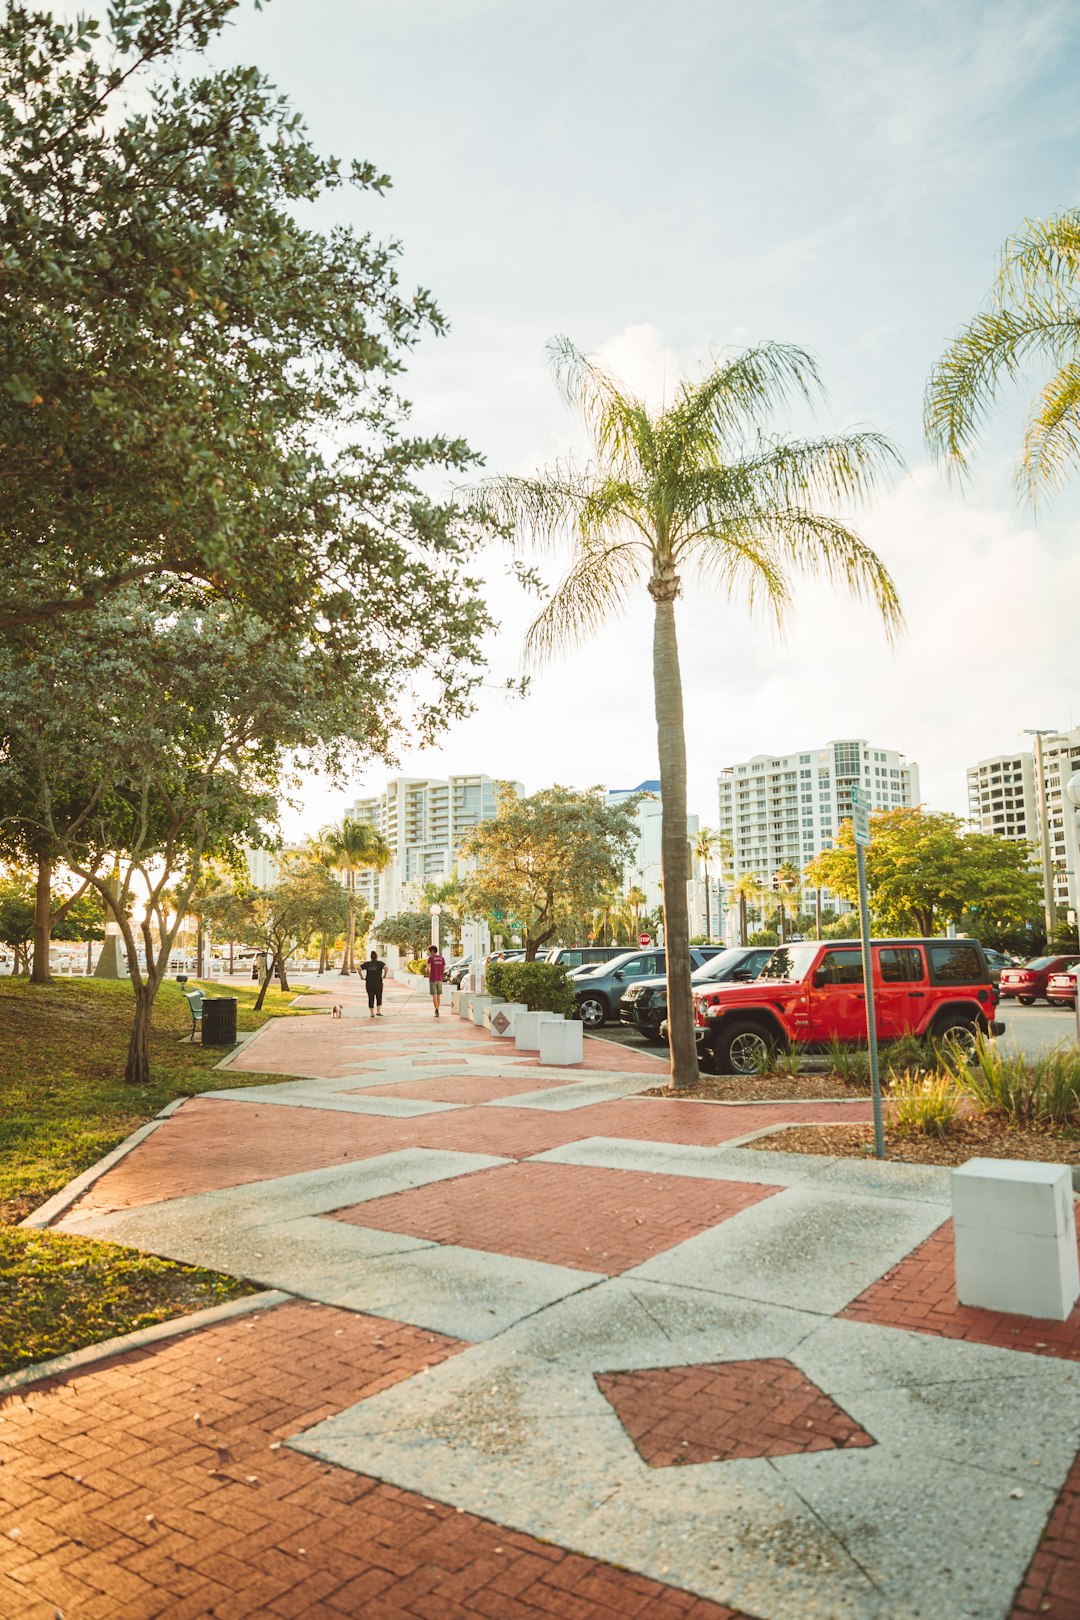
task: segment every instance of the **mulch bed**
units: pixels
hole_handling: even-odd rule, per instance
[[[636,1095],[669,1099],[738,1102],[760,1102],[806,1100],[849,1100],[869,1096],[871,1087],[869,1080],[847,1084],[836,1074],[801,1073],[795,1076],[768,1074],[742,1077],[729,1075],[703,1077],[693,1086],[674,1090],[669,1086],[651,1088]]]
[[[885,1128],[886,1156],[900,1162],[947,1166],[961,1165],[974,1157],[997,1158],[1073,1164],[1080,1163],[1080,1132],[1059,1128],[1013,1127],[991,1115],[956,1120],[946,1135],[937,1137]],[[859,1158],[873,1155],[873,1128],[867,1124],[805,1126],[782,1130],[744,1145],[752,1149]]]

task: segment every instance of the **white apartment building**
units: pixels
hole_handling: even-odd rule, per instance
[[[273,888],[279,880],[282,861],[287,855],[299,852],[303,846],[295,843],[290,843],[274,849],[245,847],[243,851],[248,869],[248,877],[252,888],[259,890]]]
[[[647,895],[643,910],[652,911],[663,905],[661,846],[662,809],[660,780],[649,778],[634,788],[607,790],[604,801],[609,805],[617,805],[638,794],[647,795],[638,806],[637,815],[638,827],[636,846],[624,870],[624,887],[637,886]],[[703,931],[704,893],[700,875],[692,862],[692,877],[690,891],[691,913],[691,934]],[[699,817],[687,815],[687,835],[691,840],[699,829]],[[718,912],[714,904],[712,916],[715,931]],[[715,874],[710,873],[711,880],[715,883]]]
[[[1040,805],[1040,785],[1037,781],[1033,753],[1025,751],[981,761],[967,770],[970,818],[979,830],[1031,842],[1033,864],[1040,864],[1041,823],[1045,813],[1048,831],[1055,903],[1080,911],[1080,833],[1078,813],[1063,792],[1073,774],[1080,772],[1080,726],[1055,734],[1046,734],[1042,740],[1043,775],[1042,794],[1044,803]]]
[[[782,756],[762,755],[725,767],[719,775],[719,829],[731,842],[734,876],[752,874],[757,883],[770,884],[779,866],[789,863],[801,870],[812,857],[833,846],[841,821],[850,817],[850,791],[857,783],[866,790],[873,811],[915,806],[920,802],[919,767],[898,752],[858,739],[846,739]],[[848,910],[846,903],[822,889],[822,904]]]
[[[467,831],[496,814],[496,780],[485,775],[452,775],[446,779],[394,778],[379,795],[357,799],[348,814],[377,828],[386,839],[394,856],[384,872],[357,872],[357,891],[380,918],[415,906],[425,882],[442,882],[453,874],[461,842]],[[520,793],[522,784],[515,782],[508,784]]]

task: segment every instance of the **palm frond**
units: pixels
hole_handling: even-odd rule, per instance
[[[1029,414],[1017,480],[1033,504],[1041,489],[1056,490],[1061,487],[1068,472],[1080,464],[1080,360],[1074,360],[1058,371],[1036,399]]]
[[[707,460],[719,460],[722,450],[737,451],[771,414],[797,396],[808,403],[826,395],[814,356],[795,346],[767,342],[744,351],[732,360],[717,365],[698,382],[681,381],[672,406],[664,413],[663,428],[681,447],[684,464],[687,457],[695,462],[703,453]]]
[[[588,469],[579,472],[568,462],[555,464],[531,478],[501,477],[484,481],[469,492],[470,497],[495,522],[506,529],[512,546],[530,542],[543,550],[575,538],[582,513],[593,494],[593,480]]]
[[[641,468],[651,463],[654,451],[653,424],[644,401],[630,391],[597,361],[586,356],[565,336],[558,336],[549,341],[547,350],[550,363],[560,389],[568,404],[579,412],[592,438],[597,456],[609,463],[611,472],[633,480]]]
[[[804,440],[779,439],[763,440],[758,448],[729,469],[733,482],[745,482],[756,505],[782,506],[845,502],[868,497],[905,466],[899,449],[883,434],[864,430]]]
[[[1041,219],[1029,218],[1008,238],[1001,251],[995,295],[995,300],[1001,308],[1008,302],[1025,303],[1033,290],[1048,288],[1069,293],[1073,298],[1080,275],[1080,210],[1072,209]]]
[[[625,610],[632,589],[639,581],[649,556],[645,548],[632,542],[588,551],[579,557],[528,630],[525,645],[526,658],[538,664],[564,648],[578,645],[599,628]]]
[[[724,597],[741,597],[752,614],[763,601],[778,627],[782,626],[791,607],[791,593],[789,581],[761,528],[739,516],[732,516],[687,536],[682,551],[701,580]]]
[[[799,508],[773,510],[763,514],[764,532],[775,552],[808,577],[823,579],[834,585],[841,584],[857,600],[872,601],[880,612],[890,641],[894,640],[903,626],[903,616],[896,587],[885,565],[877,554],[854,530],[830,515]]]

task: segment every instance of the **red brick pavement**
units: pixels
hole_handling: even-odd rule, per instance
[[[1070,1360],[1080,1360],[1080,1303],[1065,1322],[1035,1319],[961,1305],[956,1300],[953,1226],[950,1220],[853,1301],[840,1315],[868,1322]]]
[[[1078,1455],[1063,1486],[1038,1548],[1016,1596],[1009,1620],[1024,1620],[1034,1615],[1046,1620],[1080,1620],[1080,1455]]]
[[[501,1167],[372,1200],[336,1212],[329,1219],[552,1264],[617,1275],[780,1190],[776,1187],[570,1165],[532,1162]]]
[[[322,1306],[289,1304],[168,1341],[149,1352],[133,1352],[6,1401],[0,1411],[0,1614],[10,1620],[140,1620],[239,1620],[246,1616],[405,1620],[734,1620],[731,1610],[662,1584],[566,1551],[420,1496],[323,1464],[281,1446],[281,1439],[461,1348],[438,1335]]]
[[[763,1457],[874,1445],[872,1437],[787,1359],[776,1358],[601,1374],[595,1378],[645,1462],[653,1468],[732,1459]]]

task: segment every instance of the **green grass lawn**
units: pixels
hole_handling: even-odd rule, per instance
[[[219,1088],[281,1082],[281,1075],[220,1074],[215,1067],[226,1051],[189,1044],[191,1017],[179,985],[165,982],[156,1000],[151,1045],[151,1084],[137,1089],[124,1085],[123,1074],[133,1011],[132,989],[128,981],[64,980],[40,988],[23,979],[1,978],[0,983],[0,1373],[250,1292],[252,1284],[117,1246],[57,1233],[15,1229],[15,1224],[175,1098]],[[311,1015],[291,1005],[295,992],[268,991],[262,1012],[254,1012],[257,986],[201,985],[210,993],[237,997],[239,1031],[254,1030],[272,1016]]]

